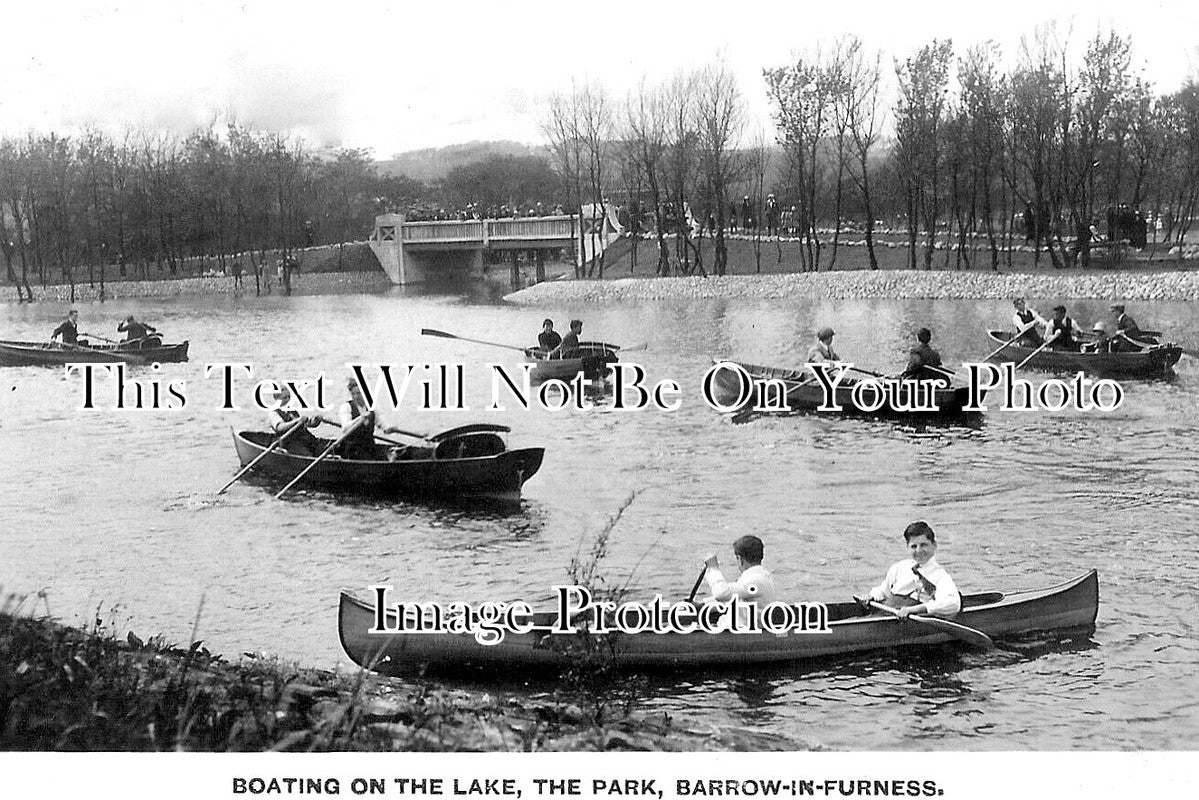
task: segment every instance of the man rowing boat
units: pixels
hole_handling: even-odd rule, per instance
[[[341,425],[343,436],[360,417],[365,416],[369,418],[352,431],[341,443],[335,453],[343,458],[359,460],[377,460],[381,457],[375,439],[377,421],[375,412],[367,406],[366,400],[356,379],[352,377],[347,380],[348,400],[339,406],[337,423]],[[402,433],[400,428],[385,426],[382,431],[389,434]]]
[[[925,521],[916,521],[907,526],[903,534],[911,556],[896,563],[888,571],[882,583],[870,590],[869,599],[898,609],[897,616],[905,618],[913,614],[928,615],[944,618],[952,618],[961,610],[961,595],[951,577],[935,560],[937,545],[933,529]]]
[[[562,343],[562,338],[554,329],[553,320],[548,318],[543,321],[543,330],[538,336],[538,344],[540,348],[547,353],[553,350]]]
[[[559,345],[547,353],[547,358],[557,358],[566,359],[578,357],[579,351],[579,336],[582,332],[583,322],[577,319],[573,319],[570,323],[570,330],[562,339]]]
[[[134,315],[130,314],[117,327],[117,331],[126,333],[124,342],[144,341],[151,333],[157,333],[157,329],[150,325],[139,321],[135,319]]]
[[[282,435],[293,428],[301,428],[292,432],[282,444],[281,449],[298,456],[311,457],[318,455],[323,448],[319,439],[308,430],[319,425],[324,420],[318,415],[302,415],[298,411],[286,408],[293,395],[285,383],[273,393],[277,406],[268,412],[269,424],[276,435]]]
[[[816,341],[810,348],[807,354],[807,363],[836,362],[841,360],[832,347],[832,343],[835,333],[831,327],[823,327],[816,333]]]
[[[78,328],[77,324],[79,313],[76,309],[71,309],[68,314],[66,319],[53,331],[50,338],[51,342],[61,336],[64,345],[85,346],[89,343],[78,340]]]
[[[1116,328],[1109,338],[1112,352],[1121,352],[1138,351],[1152,345],[1158,344],[1157,339],[1141,330],[1136,321],[1126,313],[1124,304],[1115,303],[1110,306],[1110,310],[1117,315],[1116,320]]]
[[[909,362],[901,377],[905,379],[925,380],[946,379],[946,373],[939,369],[943,363],[938,351],[931,347],[931,331],[927,328],[920,328],[916,334],[917,344],[909,353]]]
[[[1012,302],[1016,310],[1012,317],[1013,326],[1017,332],[1024,331],[1016,344],[1032,347],[1039,347],[1044,341],[1035,326],[1039,324],[1043,327],[1049,325],[1048,321],[1041,317],[1037,311],[1027,307],[1025,298],[1017,298]]]

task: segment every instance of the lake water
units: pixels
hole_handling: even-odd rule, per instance
[[[901,532],[914,519],[927,519],[938,533],[941,560],[965,591],[1039,587],[1098,568],[1102,607],[1090,640],[1026,642],[984,656],[946,648],[751,671],[653,678],[644,706],[700,721],[783,736],[797,744],[846,749],[1158,749],[1199,747],[1199,648],[1194,601],[1199,580],[1199,362],[1184,356],[1173,381],[1125,381],[1125,406],[1110,414],[991,412],[980,429],[914,430],[886,423],[815,416],[770,418],[735,426],[702,403],[698,382],[714,354],[778,366],[802,363],[813,328],[832,324],[840,356],[883,371],[903,363],[913,327],[928,324],[947,363],[976,359],[991,349],[981,329],[1006,325],[1011,307],[990,301],[707,301],[532,309],[398,290],[379,295],[141,300],[82,306],[81,329],[110,334],[128,312],[192,343],[190,363],[163,365],[159,378],[186,382],[187,408],[155,411],[82,411],[82,380],[55,369],[12,368],[1,371],[0,587],[5,593],[46,591],[52,614],[80,625],[99,615],[141,635],[186,642],[198,613],[199,636],[216,653],[264,652],[322,668],[348,663],[337,642],[337,590],[387,582],[406,598],[425,600],[543,599],[633,490],[639,492],[613,531],[604,573],[642,594],[685,595],[707,551],[732,563],[731,541],[751,531],[766,540],[766,559],[789,600],[841,600],[878,582],[889,564],[905,555]],[[304,491],[275,502],[264,487],[239,482],[217,501],[213,493],[238,469],[229,429],[261,427],[261,413],[220,410],[220,381],[203,377],[205,363],[250,362],[256,378],[329,376],[329,403],[342,400],[345,363],[465,363],[468,412],[387,411],[386,419],[408,429],[433,430],[476,419],[511,425],[511,446],[544,445],[544,468],[526,484],[522,506],[508,511],[346,501]],[[679,380],[683,403],[679,411],[483,411],[492,386],[485,362],[517,363],[516,352],[418,335],[422,326],[513,344],[531,344],[544,316],[586,318],[585,338],[650,345],[637,359],[652,380]],[[1180,341],[1199,342],[1199,319],[1190,303],[1159,303],[1130,309],[1144,327],[1166,330]],[[58,321],[61,307],[3,307],[5,339],[45,339]],[[1105,302],[1073,302],[1071,314],[1088,323],[1107,311]],[[112,382],[99,381],[99,402],[111,406]],[[235,399],[248,407],[250,381],[242,380]]]

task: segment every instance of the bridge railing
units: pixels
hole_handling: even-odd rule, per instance
[[[450,221],[438,221],[404,222],[403,239],[410,243],[427,242],[475,242],[484,240],[484,220],[470,220],[460,221],[452,220]]]
[[[497,241],[514,240],[570,240],[577,235],[577,222],[569,215],[548,217],[520,218],[487,220],[488,232],[488,239]]]

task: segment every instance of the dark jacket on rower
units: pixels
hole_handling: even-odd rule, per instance
[[[547,353],[562,343],[562,337],[556,331],[543,332],[538,335],[538,339],[539,347]]]
[[[375,460],[379,458],[379,449],[375,440],[375,415],[373,411],[362,411],[354,403],[347,401],[339,414],[339,418],[343,425],[365,415],[367,419],[352,432],[339,446],[335,453],[346,459]],[[348,413],[345,406],[349,406]]]
[[[302,425],[300,429],[290,433],[281,448],[292,454],[311,457],[318,455],[323,448],[321,441],[308,430],[309,425]],[[288,430],[295,421],[300,418],[301,414],[294,410],[280,408],[270,412],[273,431],[278,435]]]
[[[68,319],[59,325],[51,335],[51,339],[61,336],[64,344],[74,345],[78,343],[78,333],[76,323]]]
[[[1034,327],[1029,327],[1034,321],[1040,319],[1039,315],[1034,311],[1030,309],[1026,309],[1023,311],[1017,311],[1014,316],[1019,324],[1017,330],[1022,330],[1026,331],[1020,337],[1019,344],[1023,344],[1035,347],[1037,347],[1044,343],[1041,336]]]
[[[148,334],[158,332],[154,327],[136,320],[126,320],[118,324],[117,331],[126,333],[125,341],[138,340],[144,339]]]
[[[945,377],[942,373],[932,370],[926,369],[926,367],[940,367],[942,363],[941,355],[929,344],[922,342],[910,351],[908,365],[903,374],[903,378],[911,378],[922,380]]]

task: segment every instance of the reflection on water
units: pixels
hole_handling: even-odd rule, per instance
[[[192,343],[192,363],[162,366],[162,378],[187,381],[188,407],[171,411],[82,412],[79,380],[39,367],[2,370],[0,423],[6,433],[0,473],[0,585],[13,592],[48,588],[53,609],[66,620],[86,621],[98,605],[121,604],[138,634],[185,641],[202,596],[201,636],[217,652],[265,651],[319,666],[346,663],[336,636],[337,590],[388,582],[401,600],[544,600],[632,491],[639,493],[613,529],[604,569],[628,583],[633,598],[687,594],[703,554],[717,551],[728,561],[731,541],[749,531],[764,537],[767,562],[788,599],[837,601],[877,583],[891,562],[905,555],[900,532],[913,519],[926,518],[938,532],[939,558],[968,592],[1046,586],[1094,567],[1101,573],[1101,608],[1094,636],[1014,642],[984,656],[952,648],[897,652],[739,673],[651,675],[645,703],[655,709],[832,748],[1167,748],[1199,745],[1195,587],[1199,582],[1199,539],[1193,522],[1199,502],[1199,362],[1184,356],[1174,381],[1126,381],[1126,404],[1115,413],[989,413],[978,428],[917,426],[816,415],[762,418],[735,426],[702,403],[698,382],[715,355],[776,366],[800,365],[816,327],[834,325],[839,354],[868,369],[889,373],[903,364],[914,330],[927,324],[947,363],[978,359],[992,348],[983,331],[1010,316],[1004,302],[788,300],[666,301],[588,308],[511,308],[454,297],[396,291],[388,295],[122,301],[82,307],[84,326],[95,331],[131,312]],[[469,411],[441,413],[407,405],[382,417],[407,429],[436,430],[478,420],[510,425],[510,447],[545,446],[546,459],[518,507],[444,507],[343,498],[304,489],[283,503],[271,500],[269,487],[245,481],[214,497],[238,466],[228,430],[263,424],[248,406],[252,381],[265,377],[310,378],[325,372],[337,403],[346,363],[464,363]],[[623,359],[645,367],[647,384],[671,377],[683,387],[679,411],[490,410],[490,363],[515,364],[516,353],[418,334],[423,326],[514,345],[531,344],[546,315],[560,323],[579,315],[597,338],[651,346]],[[1187,342],[1199,341],[1199,318],[1186,303],[1161,303],[1138,309],[1138,318]],[[41,339],[57,324],[60,308],[40,305],[6,309],[6,339]],[[219,383],[203,377],[205,363],[251,362],[255,374],[238,388],[239,411],[222,411]],[[1108,312],[1105,302],[1073,303],[1076,319],[1092,320]]]

